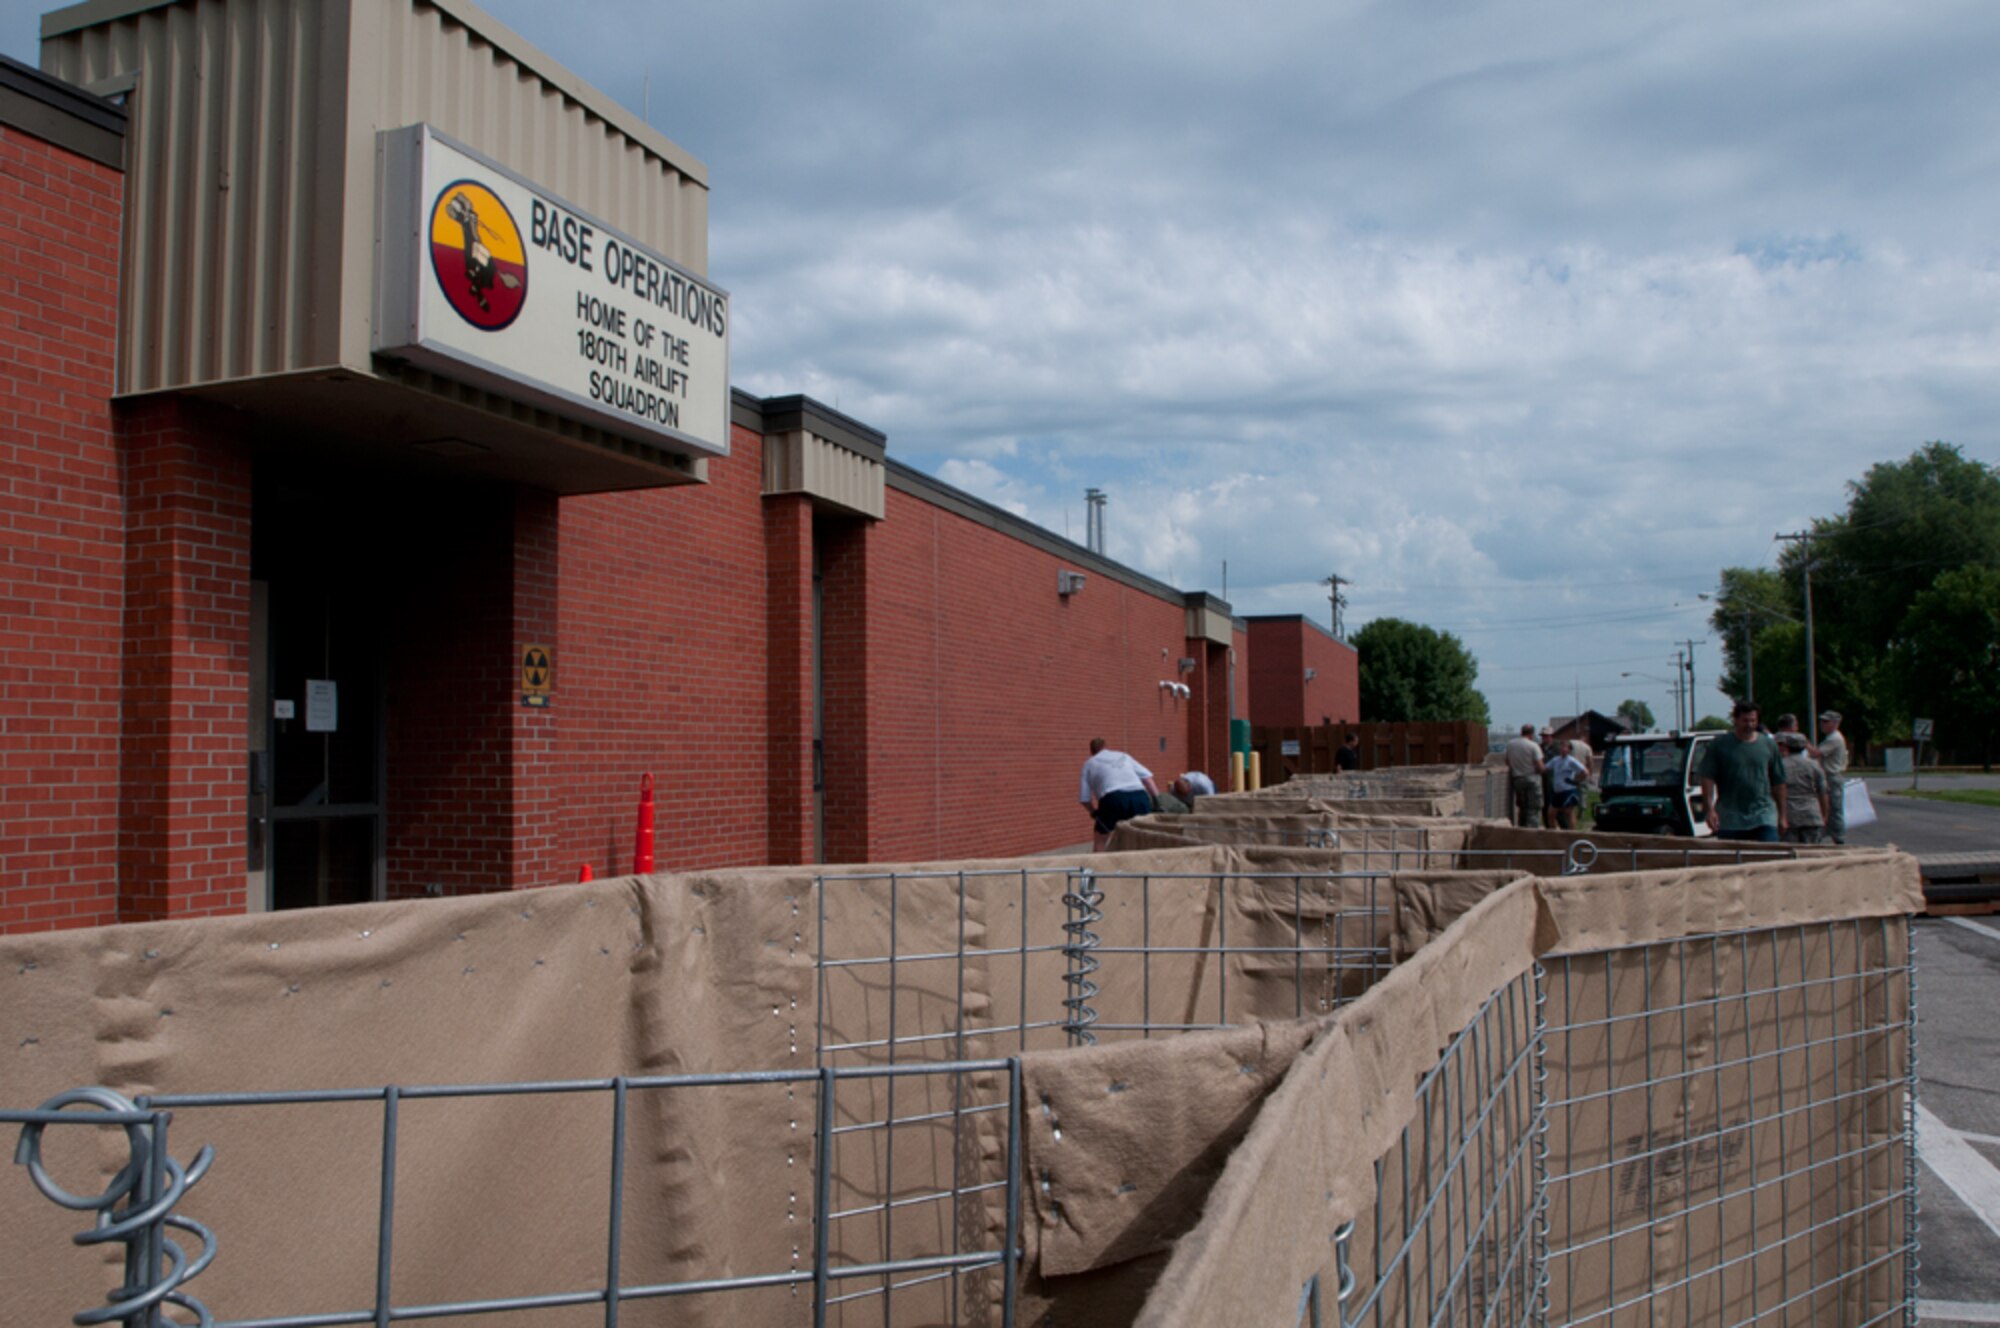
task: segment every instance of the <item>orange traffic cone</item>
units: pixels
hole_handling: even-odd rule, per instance
[[[642,776],[635,842],[633,870],[635,874],[651,873],[654,869],[654,848],[655,814],[652,775],[647,773]]]

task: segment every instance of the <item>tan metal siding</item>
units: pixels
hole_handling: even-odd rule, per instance
[[[1232,644],[1232,620],[1228,614],[1209,605],[1191,605],[1187,608],[1187,623],[1186,634],[1189,638],[1205,640],[1211,643],[1226,646]]]
[[[346,7],[338,0],[195,0],[63,34],[44,45],[44,63],[53,74],[83,85],[139,72],[128,101],[130,121],[118,391],[131,394],[336,362],[341,127],[322,112],[342,98]]]
[[[357,28],[350,108],[352,138],[371,147],[378,132],[424,121],[700,273],[706,273],[707,190],[668,161],[642,147],[623,131],[445,10],[421,0],[356,0]],[[351,158],[348,254],[359,264],[372,250],[375,202],[373,168]],[[348,320],[348,362],[365,365],[368,341],[366,320]],[[349,301],[372,302],[372,287],[359,269],[345,285]]]
[[[878,520],[886,516],[885,469],[881,463],[809,432],[795,431],[767,437],[764,448],[764,494],[803,493],[822,504]]]
[[[370,374],[377,211],[375,133],[424,120],[700,273],[707,269],[707,191],[700,164],[463,0],[190,0],[165,5],[130,2],[78,12],[75,27],[49,27],[42,56],[49,72],[82,86],[138,73],[131,95],[118,391],[140,393],[335,366]]]

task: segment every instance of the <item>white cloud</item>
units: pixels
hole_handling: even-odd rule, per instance
[[[1552,660],[1664,657],[1672,639],[1704,636],[1700,607],[1684,607],[1724,564],[1768,562],[1772,533],[1840,508],[1845,480],[1936,437],[1993,460],[2000,407],[2000,99],[1990,94],[2000,6],[1938,0],[1922,16],[1856,0],[1638,8],[1572,0],[1448,7],[1139,3],[932,7],[886,1],[678,4],[669,30],[638,0],[554,8],[529,0],[486,0],[498,16],[630,106],[650,75],[655,122],[710,165],[712,273],[734,294],[736,381],[753,392],[810,394],[888,433],[892,454],[1054,530],[1080,535],[1083,487],[1107,488],[1109,551],[1151,574],[1220,590],[1246,611],[1326,613],[1321,577],[1352,577],[1350,624],[1388,613],[1463,629],[1497,687],[1496,718],[1529,718],[1633,694],[1614,668],[1552,678]],[[0,0],[0,35],[21,56],[36,5]],[[667,30],[672,48],[631,38]]]

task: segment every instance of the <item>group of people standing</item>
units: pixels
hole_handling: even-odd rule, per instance
[[[1843,780],[1849,757],[1838,711],[1828,710],[1818,715],[1821,737],[1817,744],[1808,741],[1794,715],[1779,716],[1772,733],[1762,731],[1759,708],[1753,701],[1738,701],[1732,709],[1732,730],[1715,738],[1701,754],[1697,768],[1706,805],[1706,822],[1719,838],[1808,844],[1845,842]]]
[[[1504,750],[1509,774],[1515,825],[1528,827],[1575,829],[1585,790],[1591,785],[1594,753],[1584,739],[1558,739],[1546,728],[1538,736],[1533,724],[1526,724]]]

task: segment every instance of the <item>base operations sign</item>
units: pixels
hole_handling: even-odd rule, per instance
[[[423,124],[382,134],[384,198],[374,349],[624,435],[693,455],[728,455],[728,294],[648,247]]]

